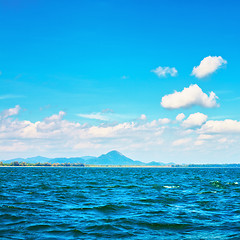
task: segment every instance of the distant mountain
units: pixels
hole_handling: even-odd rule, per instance
[[[27,160],[27,161],[35,163],[40,162],[42,163],[47,162],[51,159],[49,158],[44,157],[40,156],[36,156],[38,157],[33,157],[25,159]]]
[[[89,165],[94,164],[95,164],[95,163],[98,158],[97,157],[89,156],[83,156],[85,157],[80,157],[84,160],[83,163],[86,164],[91,164]]]
[[[99,157],[94,159],[90,159],[87,161],[85,162],[89,162],[86,164],[103,165],[144,165],[144,163],[139,161],[135,161],[129,158],[128,158],[119,152],[114,150],[114,151],[109,152],[100,156]]]
[[[81,159],[87,160],[94,159],[98,157],[90,156],[84,156],[80,158],[83,158]]]
[[[86,156],[78,158],[57,158],[49,160],[50,163],[82,163],[92,165],[144,165],[144,163],[139,161],[135,161],[125,156],[117,151],[112,151],[98,157]]]
[[[25,158],[26,159],[22,158],[18,158],[7,160],[3,160],[4,163],[9,163],[17,161],[18,162],[34,163],[33,164],[40,162],[40,163],[44,163],[49,162],[50,158],[48,158],[40,156],[35,156],[37,157]]]
[[[147,163],[144,165],[151,166],[162,166],[166,165],[166,164],[159,162],[152,161],[152,162]]]
[[[174,165],[176,164],[172,162],[168,163],[165,163],[152,161],[152,162],[147,163],[144,165],[149,166],[165,166]]]
[[[92,165],[122,165],[143,166],[156,166],[171,165],[175,163],[163,164],[165,163],[156,162],[144,163],[140,161],[136,161],[129,158],[125,156],[119,152],[115,150],[109,152],[98,157],[88,156],[79,157],[61,158],[48,158],[39,156],[23,159],[25,158],[19,158],[8,160],[3,161],[3,163],[10,163],[15,161],[35,164],[36,163],[45,163],[47,162],[52,164],[55,163],[68,163],[72,164],[76,163],[80,163]]]

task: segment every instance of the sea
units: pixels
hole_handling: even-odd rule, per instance
[[[0,167],[0,240],[17,239],[55,239],[59,240],[74,239],[184,239],[240,239],[240,169],[236,168],[107,168],[63,167]]]

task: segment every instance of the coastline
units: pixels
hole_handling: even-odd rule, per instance
[[[88,165],[86,166],[0,166],[0,168],[158,168],[169,169],[167,168],[176,169],[186,169],[184,168],[193,169],[200,169],[205,168],[203,169],[210,168],[236,168],[234,169],[240,168],[240,166],[227,166],[229,165],[222,166],[182,166],[168,166],[170,165],[164,166],[145,166],[135,165],[137,166],[129,165]],[[232,164],[228,164],[230,165]]]

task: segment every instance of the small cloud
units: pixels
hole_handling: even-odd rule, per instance
[[[6,110],[1,113],[0,118],[0,119],[3,118],[7,118],[11,116],[16,115],[19,113],[20,109],[21,109],[19,105],[17,105],[13,108],[11,108]]]
[[[162,118],[164,119],[158,119],[158,123],[162,125],[167,124],[168,124],[172,121],[171,120],[167,118]]]
[[[201,61],[199,66],[193,68],[191,76],[192,75],[193,75],[198,78],[202,78],[206,77],[211,74],[213,73],[222,66],[228,63],[226,62],[228,61],[224,60],[221,56],[216,57],[218,56],[211,57],[213,56],[208,56]]]
[[[121,77],[121,79],[128,79],[129,77],[124,75],[124,76]]]
[[[178,71],[177,72],[176,68],[172,67],[173,68],[167,67],[162,67],[160,66],[155,69],[150,71],[153,72],[159,77],[167,77],[165,76],[169,75],[173,77],[175,77],[177,75]]]
[[[51,116],[44,119],[46,122],[56,122],[62,120],[63,116],[67,115],[65,114],[67,113],[63,111],[59,111],[59,113],[57,114],[55,114]]]
[[[185,118],[185,114],[181,113],[177,115],[176,118],[177,121],[181,121]]]
[[[162,107],[170,109],[187,108],[196,105],[201,106],[207,108],[211,108],[219,106],[216,102],[216,98],[217,100],[218,98],[214,92],[210,92],[209,96],[205,93],[202,90],[197,84],[193,84],[195,85],[191,85],[187,88],[185,88],[180,92],[175,91],[173,94],[165,95],[162,99],[161,103]]]
[[[208,140],[213,138],[213,136],[212,135],[204,134],[200,134],[198,138],[200,140]]]
[[[147,121],[147,118],[145,114],[141,114],[140,119],[141,120],[145,121],[146,119]]]
[[[197,112],[198,113],[190,114],[189,117],[185,120],[183,121],[182,126],[186,128],[193,128],[202,126],[202,124],[206,122],[208,117],[206,117],[208,116],[201,113]]]
[[[172,144],[173,146],[177,146],[184,145],[188,143],[193,139],[189,138],[183,138],[181,139],[175,140]]]
[[[82,118],[90,119],[94,120],[107,121],[111,122],[113,121],[120,122],[118,121],[123,121],[131,119],[139,119],[136,115],[126,114],[119,114],[115,113],[112,109],[105,109],[100,112],[96,112],[85,114],[75,114],[78,116]]]
[[[105,116],[101,113],[93,113],[89,114],[77,114],[77,116],[84,118],[98,120],[105,121],[109,120],[109,118]]]
[[[10,99],[19,98],[24,98],[24,96],[20,95],[6,94],[8,95],[2,95],[0,96],[0,100]]]

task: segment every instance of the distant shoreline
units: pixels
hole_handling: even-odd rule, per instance
[[[229,165],[221,166],[222,165],[218,166],[196,166],[142,166],[134,165],[136,166],[130,165],[121,165],[123,166],[117,165],[96,165],[78,166],[0,166],[1,169],[1,167],[6,168],[30,168],[28,167],[35,168],[164,168],[181,169],[185,168],[192,169],[196,169],[205,168],[203,169],[210,168],[240,168],[240,166],[231,166],[231,164],[227,164]]]
[[[105,154],[103,154],[98,157],[89,156],[77,157],[70,157],[50,158],[39,156],[27,158],[18,158],[0,161],[0,166],[25,166],[48,167],[71,167],[106,168],[240,168],[240,163],[188,163],[177,164],[173,162],[155,162],[157,161],[144,162],[131,159],[125,156],[121,153],[115,150],[113,150]]]

